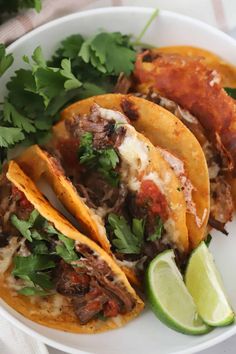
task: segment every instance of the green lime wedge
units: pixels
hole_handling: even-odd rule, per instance
[[[201,242],[199,246],[194,250],[189,260],[185,276],[185,283],[196,304],[198,311],[204,322],[211,326],[224,326],[234,322],[234,313],[228,302],[220,275],[215,265],[213,258],[206,245],[205,242]]]
[[[205,324],[197,313],[197,309],[195,304],[184,283],[182,276],[175,263],[173,250],[168,250],[155,257],[149,265],[146,275],[146,290],[148,299],[155,315],[164,323],[171,328],[183,333],[197,335],[206,333],[210,331],[210,327]]]

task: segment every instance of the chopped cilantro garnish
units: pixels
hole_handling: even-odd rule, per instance
[[[205,240],[205,244],[206,244],[208,248],[210,244],[210,243],[212,239],[212,238],[211,234],[208,234]]]
[[[57,235],[59,240],[62,242],[60,243],[58,243],[56,247],[56,253],[62,258],[63,258],[65,262],[70,263],[79,259],[79,255],[74,251],[75,242],[74,240],[67,237],[62,234],[55,229],[52,224],[47,223],[45,230],[49,233],[52,234]]]
[[[147,237],[147,241],[154,241],[160,239],[162,235],[163,225],[163,223],[160,217],[157,218],[157,219],[154,233],[150,235]]]
[[[18,256],[14,257],[13,264],[14,262],[14,267],[12,273],[13,275],[22,279],[26,282],[27,286],[20,290],[20,293],[26,295],[46,295],[45,290],[51,290],[53,287],[53,283],[50,275],[43,271],[49,271],[55,267],[56,265],[51,256],[43,255],[31,255],[26,257]]]
[[[235,99],[236,99],[236,88],[225,87],[224,90],[226,91],[228,95]]]
[[[21,220],[14,214],[11,216],[11,222],[12,224],[21,234],[23,236],[29,241],[32,242],[33,237],[32,234],[32,230],[30,230],[33,226],[36,220],[39,215],[38,211],[35,208],[30,215],[28,220],[27,221]]]
[[[12,54],[6,54],[5,46],[2,44],[0,44],[0,77],[3,76],[3,75],[12,64],[14,60]]]
[[[80,146],[78,152],[78,156],[81,164],[85,164],[89,168],[95,168],[102,174],[109,184],[113,186],[117,186],[119,182],[119,178],[118,173],[114,170],[119,162],[119,158],[116,152],[113,148],[107,148],[98,150],[93,147],[93,136],[91,132],[87,132],[81,137]]]
[[[113,92],[118,76],[122,73],[128,75],[133,71],[136,56],[136,52],[130,36],[124,35],[119,32],[101,32],[87,38],[83,37],[79,34],[75,34],[63,40],[50,61],[46,61],[41,48],[37,47],[30,58],[25,55],[22,60],[28,65],[28,69],[18,69],[7,84],[8,93],[3,103],[3,107],[0,111],[0,149],[9,149],[22,142],[29,145],[34,143],[43,144],[49,139],[52,126],[59,118],[59,112],[67,105],[80,99],[96,95]],[[10,10],[14,11],[19,7],[33,7],[39,12],[41,5],[41,0],[16,0],[14,7],[11,1],[8,5]],[[0,77],[14,61],[11,54],[6,54],[5,47],[0,44]],[[118,179],[114,171],[110,174],[106,168],[101,171],[113,185],[118,184]],[[136,44],[140,44],[140,39],[158,12],[154,12],[147,24],[136,40]],[[0,14],[7,6],[2,4],[0,0]],[[0,163],[4,161],[1,154],[1,159]]]
[[[45,296],[49,295],[48,291],[42,290],[42,289],[38,287],[33,287],[34,286],[30,287],[25,287],[19,290],[18,293],[25,296]]]
[[[47,242],[40,240],[33,240],[32,244],[31,245],[32,249],[32,253],[35,254],[48,254],[50,253],[49,250],[47,243]]]
[[[108,218],[108,222],[111,227],[115,237],[111,241],[117,252],[128,254],[140,254],[141,252],[144,240],[144,232],[145,222],[141,219],[142,220],[137,219],[133,219],[132,226],[132,230],[123,216],[118,216],[114,214],[109,214]]]

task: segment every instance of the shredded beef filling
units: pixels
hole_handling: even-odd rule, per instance
[[[80,139],[85,133],[89,132],[93,134],[93,142],[94,148],[98,149],[102,149],[108,147],[116,147],[121,144],[125,134],[125,127],[121,126],[117,128],[115,120],[107,120],[100,117],[98,110],[94,107],[89,115],[83,116],[77,116],[72,119],[66,121],[66,127],[72,138]]]
[[[74,267],[61,261],[56,271],[56,288],[59,293],[70,297],[76,314],[79,319],[80,323],[85,324],[100,314],[106,317],[114,317],[121,313],[126,313],[132,310],[134,306],[134,300],[124,287],[116,281],[110,268],[104,261],[99,258],[85,245],[77,245],[76,247],[78,252],[82,255],[81,260],[77,261]]]

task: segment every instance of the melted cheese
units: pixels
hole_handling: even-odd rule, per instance
[[[109,121],[114,120],[118,123],[128,124],[128,121],[124,115],[121,112],[113,110],[100,107],[98,104],[94,104],[93,109],[93,111],[95,114],[99,114],[100,117],[104,119]]]
[[[194,189],[194,187],[189,179],[187,178],[184,167],[184,163],[176,157],[169,152],[159,147],[157,147],[158,150],[166,161],[167,161],[173,170],[175,174],[179,179],[181,184],[182,190],[184,194],[185,199],[187,208],[187,212],[191,213],[195,217],[195,221],[199,229],[202,225],[205,219],[206,214],[204,210],[204,212],[202,218],[200,219],[197,214],[196,205],[192,197],[192,193]]]
[[[138,178],[139,174],[144,171],[147,166],[149,162],[149,153],[147,145],[142,141],[138,137],[136,131],[132,126],[128,124],[128,120],[121,112],[109,109],[103,108],[96,104],[95,104],[93,108],[93,112],[100,115],[104,119],[109,120],[107,121],[113,120],[117,123],[123,124],[126,126],[126,130],[124,139],[120,146],[118,147],[118,151],[121,157],[122,162],[121,169],[121,175],[122,179],[126,182],[131,191],[138,191],[140,187],[140,182]],[[103,215],[99,214],[101,217]]]
[[[12,263],[12,259],[16,251],[19,246],[19,241],[18,243],[17,237],[12,237],[10,240],[9,244],[6,247],[0,248],[0,274],[1,274],[5,273],[11,264]]]
[[[135,131],[131,126],[126,132],[126,135],[122,143],[118,148],[119,153],[122,159],[121,174],[123,180],[127,183],[129,188],[133,191],[137,191],[140,187],[140,183],[138,177],[141,172],[145,170],[149,163],[149,153],[147,145],[138,138]]]
[[[36,296],[32,296],[31,299],[32,299],[34,303],[36,303],[38,308],[37,311],[33,310],[30,311],[31,315],[36,314],[40,311],[40,314],[47,316],[56,317],[60,315],[66,307],[67,303],[66,298],[63,296],[59,294],[55,294],[55,295],[48,297],[43,298]]]

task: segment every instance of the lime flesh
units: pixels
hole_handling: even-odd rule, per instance
[[[211,326],[224,326],[234,322],[234,314],[232,309],[228,302],[222,282],[222,280],[216,268],[213,258],[206,245],[205,242],[202,242],[193,252],[189,260],[185,276],[186,285],[197,306],[198,312],[204,321],[206,323]]]
[[[210,331],[210,327],[205,324],[197,313],[197,309],[195,304],[184,283],[182,276],[177,267],[174,260],[174,253],[172,250],[168,250],[155,257],[149,265],[146,275],[146,290],[148,299],[155,315],[164,323],[173,329],[186,334],[194,334],[194,335],[206,333]]]

